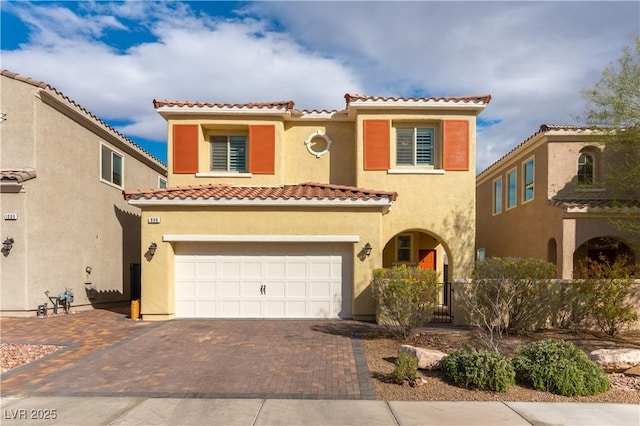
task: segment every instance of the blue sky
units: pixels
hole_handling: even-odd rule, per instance
[[[292,99],[299,109],[343,109],[345,93],[391,96],[457,96],[489,93],[494,97],[479,119],[477,158],[479,172],[546,123],[575,123],[585,106],[579,91],[593,86],[606,66],[620,57],[623,46],[631,46],[640,32],[640,1],[539,2],[427,1],[397,2],[209,2],[149,1],[101,2],[0,1],[2,68],[49,83],[165,161],[166,157],[166,124],[152,107],[153,98],[241,103]]]

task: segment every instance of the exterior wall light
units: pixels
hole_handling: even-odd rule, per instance
[[[372,247],[369,242],[367,242],[364,247],[364,252],[367,257],[369,257],[372,251]]]
[[[149,255],[152,257],[153,257],[157,249],[157,244],[154,242],[152,242],[148,248]]]
[[[7,238],[3,241],[2,252],[6,257],[8,255],[11,250],[14,243],[14,239],[12,238]]]

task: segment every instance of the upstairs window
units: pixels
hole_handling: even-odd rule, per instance
[[[535,173],[534,169],[535,163],[534,158],[532,158],[523,163],[523,200],[524,202],[532,200],[534,197],[534,189]]]
[[[211,136],[210,140],[211,144],[211,171],[232,172],[246,172],[247,168],[247,140],[246,136],[231,135],[227,136]]]
[[[515,207],[517,203],[517,171],[518,170],[514,169],[507,173],[507,209]]]
[[[396,165],[401,166],[435,166],[435,158],[436,154],[435,149],[434,132],[434,128],[396,128]]]
[[[502,212],[502,179],[501,177],[493,181],[493,215],[498,214]]]
[[[101,179],[112,184],[122,188],[123,184],[123,156],[102,143],[101,148]]]
[[[161,188],[166,188],[167,186],[167,180],[165,178],[161,177],[159,177],[158,180],[158,187]]]
[[[578,183],[582,185],[593,185],[595,181],[595,177],[594,156],[590,153],[582,153],[578,159],[578,174],[577,172]]]

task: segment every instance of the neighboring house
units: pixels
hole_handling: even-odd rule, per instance
[[[468,278],[474,261],[475,200],[476,116],[489,104],[490,96],[411,98],[376,97],[347,94],[345,109],[338,111],[303,111],[295,109],[293,101],[240,104],[154,100],[155,109],[168,121],[168,188],[125,193],[128,203],[142,209],[142,250],[148,250],[142,265],[142,291],[141,312],[145,320],[160,320],[180,317],[317,318],[373,319],[375,311],[369,284],[375,268],[406,264],[437,270],[442,281]]]
[[[81,309],[106,303],[130,301],[132,283],[139,282],[140,246],[140,210],[121,199],[123,189],[158,186],[166,181],[166,166],[78,104],[48,84],[2,69],[0,92],[1,133],[0,152],[1,241],[14,241],[10,248],[3,246],[1,261],[1,314],[6,315],[33,315],[38,306],[48,302],[49,311],[53,306],[44,291],[55,297],[70,287],[74,294],[73,309]]]
[[[602,255],[611,260],[620,255],[627,255],[633,263],[638,261],[638,248],[629,237],[612,225],[610,218],[624,214],[637,214],[640,221],[640,202],[629,202],[622,208],[618,207],[607,192],[604,181],[605,167],[615,167],[614,157],[608,154],[605,144],[598,140],[598,132],[584,127],[560,125],[542,125],[538,131],[477,176],[476,192],[477,202],[477,226],[476,247],[479,258],[493,256],[533,257],[546,260],[557,265],[558,278],[571,279],[586,258],[599,259]]]

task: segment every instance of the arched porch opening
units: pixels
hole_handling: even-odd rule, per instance
[[[451,302],[450,263],[451,256],[449,249],[439,237],[427,231],[413,229],[400,232],[393,236],[386,244],[383,250],[383,267],[388,268],[399,265],[415,266],[424,269],[436,271],[442,284],[441,290],[437,302],[437,306],[433,322],[450,322],[451,314]]]
[[[624,242],[614,237],[597,237],[589,240],[584,243],[577,248],[573,256],[574,276],[580,271],[587,260],[595,262],[606,262],[612,264],[618,257],[626,257],[632,264],[636,264],[636,253]]]

